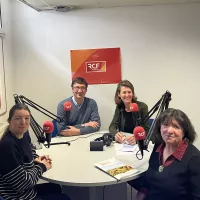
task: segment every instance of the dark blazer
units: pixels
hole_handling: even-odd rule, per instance
[[[109,132],[114,136],[119,130],[122,131],[124,130],[125,122],[124,114],[125,108],[123,101],[122,103],[116,106],[115,113],[111,123],[109,127]],[[140,118],[143,119],[148,113],[148,108],[146,104],[142,102],[138,101],[136,101],[134,102],[138,104],[139,109],[138,113]],[[148,133],[150,126],[148,120],[147,122],[142,124],[141,126],[145,129],[146,134]]]

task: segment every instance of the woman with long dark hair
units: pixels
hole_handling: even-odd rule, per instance
[[[200,200],[200,151],[192,144],[196,137],[196,133],[193,126],[188,117],[185,113],[177,109],[170,108],[161,113],[161,114],[157,120],[154,130],[155,140],[156,144],[151,155],[149,162],[149,167],[145,174],[143,182],[137,196],[137,200]]]
[[[127,141],[129,144],[133,145],[136,143],[135,139],[133,135],[124,135],[123,132],[129,133],[133,133],[134,128],[136,127],[136,123],[134,122],[138,119],[134,119],[134,118],[131,111],[130,110],[130,106],[132,103],[136,103],[138,105],[139,109],[138,114],[140,118],[141,118],[145,117],[148,113],[148,108],[146,104],[142,102],[138,101],[134,91],[134,88],[131,82],[127,80],[122,80],[118,85],[115,94],[115,99],[116,107],[114,116],[109,128],[109,132],[113,135],[115,136],[115,141],[120,142],[118,143],[123,143],[123,141]],[[149,129],[149,124],[150,123],[146,122],[141,124],[141,125],[145,130],[147,134]]]

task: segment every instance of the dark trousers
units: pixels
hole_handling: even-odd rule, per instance
[[[37,192],[36,200],[57,200],[55,199],[60,200],[70,200],[70,199],[67,195],[63,194],[62,195],[62,190],[60,185],[51,183],[45,183],[43,184],[39,184],[35,185],[35,190],[36,188]]]

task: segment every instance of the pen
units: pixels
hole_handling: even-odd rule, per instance
[[[128,144],[129,144],[126,140],[126,136],[124,135],[123,134],[122,139],[123,143]]]

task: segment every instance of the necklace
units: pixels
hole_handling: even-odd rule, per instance
[[[164,165],[160,165],[159,168],[159,172],[162,172],[164,169]]]

